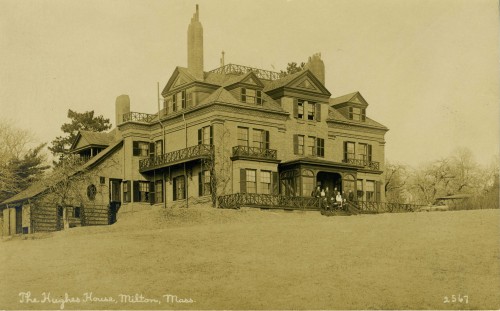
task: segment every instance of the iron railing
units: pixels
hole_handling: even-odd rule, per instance
[[[267,194],[245,193],[237,193],[218,197],[219,207],[226,208],[237,209],[241,207],[258,207],[256,208],[307,210],[320,210],[325,207],[322,199],[314,197],[305,197]],[[409,212],[416,212],[422,205],[369,201],[351,201],[344,204],[354,207],[362,213],[386,213]]]
[[[359,166],[365,167],[374,170],[379,170],[380,166],[379,162],[375,161],[369,161],[361,159],[349,158],[347,159],[343,159],[342,162],[345,163],[354,165]]]
[[[244,146],[238,145],[240,146],[234,146],[232,149],[232,155],[235,156],[243,156],[247,157],[265,159],[269,159],[276,160],[277,158],[277,150],[272,149],[268,149],[256,147]]]
[[[320,198],[310,197],[287,196],[283,195],[262,194],[252,193],[236,193],[218,197],[219,207],[224,208],[232,208],[249,207],[272,208],[289,209],[312,210],[320,210]]]
[[[227,65],[214,69],[208,72],[223,74],[233,74],[240,75],[245,74],[249,72],[253,72],[258,78],[262,79],[271,80],[275,80],[279,79],[283,77],[281,73],[260,69],[241,65],[231,64],[227,64]]]
[[[151,123],[156,116],[156,114],[151,114],[136,112],[128,112],[130,113],[125,113],[123,116],[123,122],[132,121],[136,122]]]
[[[200,144],[160,155],[147,158],[139,161],[139,168],[141,172],[172,165],[174,164],[183,162],[189,160],[205,158],[212,156],[214,150],[213,145]]]

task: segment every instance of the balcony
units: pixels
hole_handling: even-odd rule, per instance
[[[351,164],[351,165],[360,166],[368,169],[375,170],[379,170],[380,166],[379,162],[373,161],[368,161],[361,159],[348,158],[341,161],[344,163]]]
[[[165,167],[198,159],[209,158],[212,156],[214,150],[213,145],[200,144],[186,148],[163,154],[164,155],[153,156],[139,161],[139,170],[141,173],[144,172]]]
[[[254,147],[244,146],[234,146],[232,149],[232,160],[236,160],[240,158],[249,159],[268,160],[273,161],[277,161],[277,150]]]
[[[144,123],[151,123],[156,116],[156,114],[151,114],[136,112],[128,112],[130,113],[125,113],[123,116],[123,122],[127,122],[130,121]]]

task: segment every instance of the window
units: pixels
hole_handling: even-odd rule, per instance
[[[238,134],[238,145],[241,146],[249,146],[249,136],[248,138],[249,132],[249,128],[239,127],[237,128]]]
[[[74,207],[73,212],[73,217],[76,218],[80,218],[81,216],[81,208],[79,207]]]
[[[185,187],[185,180],[184,176],[178,176],[173,179],[173,191],[174,191],[173,195],[173,199],[176,200],[182,200],[186,198]]]
[[[261,171],[260,174],[261,189],[261,193],[266,194],[271,194],[271,172],[269,171]]]
[[[349,107],[349,119],[357,121],[365,121],[366,119],[366,109],[364,108],[353,107]]]
[[[355,143],[353,142],[344,142],[344,160],[346,161],[350,159],[355,159]]]
[[[309,176],[302,176],[302,196],[308,197],[311,196],[312,193],[315,187],[314,184],[314,178]]]
[[[363,194],[364,196],[363,187],[363,180],[359,179],[356,181],[357,195],[357,199],[361,201],[363,200]]]
[[[307,119],[310,120],[315,120],[315,103],[313,103],[307,102]]]
[[[121,181],[119,180],[114,179],[110,179],[110,201],[113,202],[120,202],[120,187]]]
[[[131,202],[131,191],[130,186],[131,182],[129,181],[124,181],[123,184],[123,192],[124,202]]]
[[[134,181],[134,202],[149,202],[150,198],[149,199],[150,187],[150,183],[146,181]]]
[[[148,142],[138,141],[134,141],[133,144],[133,156],[148,156],[149,152],[149,144]]]
[[[241,91],[241,101],[245,103],[256,104],[262,105],[263,103],[262,97],[262,93],[260,90],[256,90],[252,89],[242,88]]]
[[[212,194],[211,193],[211,174],[209,170],[204,170],[206,171],[199,172],[199,196],[208,195]]]
[[[376,201],[375,200],[375,182],[373,181],[368,181],[367,179],[366,184],[366,200],[370,202]]]
[[[101,185],[105,184],[105,177],[101,176],[99,177],[100,183]]]
[[[304,135],[294,135],[294,153],[298,155],[304,155],[304,142],[305,138]]]
[[[264,134],[265,132],[263,130],[255,129],[253,131],[253,147],[264,149],[265,147],[265,139]]]
[[[320,111],[321,113],[320,104],[318,103],[309,101],[301,99],[295,99],[294,104],[294,117],[298,119],[301,119],[310,121],[317,120],[315,121],[319,121],[321,120]]]
[[[89,200],[94,200],[97,192],[97,189],[95,185],[93,184],[92,184],[87,187],[87,196]]]
[[[155,203],[162,203],[163,201],[163,180],[157,180],[155,183]]]
[[[213,131],[212,126],[206,126],[204,127],[199,129],[198,132],[198,144],[202,144],[211,145],[213,144]]]
[[[304,115],[304,102],[300,100],[299,100],[297,104],[297,108],[298,112],[297,117],[299,119],[303,119]]]
[[[256,193],[256,170],[248,169],[246,171],[246,193]]]
[[[316,155],[316,137],[309,136],[307,139],[307,155]]]
[[[158,156],[163,154],[164,153],[163,148],[163,140],[159,140],[155,142],[155,155]]]
[[[320,138],[317,138],[316,145],[316,155],[319,157],[324,157],[324,149],[325,151],[324,143],[324,139]]]
[[[182,91],[177,93],[172,96],[172,102],[173,102],[172,106],[172,111],[175,112],[179,111],[186,108],[186,91]]]

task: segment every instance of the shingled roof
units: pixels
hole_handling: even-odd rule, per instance
[[[63,179],[58,180],[54,180],[46,181],[48,180],[39,181],[33,184],[25,190],[2,202],[0,202],[0,207],[5,207],[6,204],[16,203],[27,200],[36,196],[48,190],[51,184],[57,183]],[[69,177],[84,171],[93,167],[99,163],[104,159],[111,154],[121,146],[124,140],[119,140],[109,146],[101,152],[77,168],[72,172],[68,173],[67,177]]]
[[[80,140],[83,139],[85,140],[87,146],[109,146],[112,142],[114,140],[114,136],[113,133],[97,132],[92,131],[80,130],[72,145],[70,149],[74,149]]]

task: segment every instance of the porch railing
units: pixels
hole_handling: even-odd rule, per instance
[[[241,207],[273,208],[280,209],[309,210],[320,210],[323,203],[320,198],[279,195],[248,193],[237,193],[218,197],[219,207],[237,209]],[[412,212],[416,211],[423,206],[414,204],[407,204],[383,202],[357,201],[345,202],[363,213],[385,213]]]
[[[256,207],[265,208],[279,208],[290,209],[313,210],[319,210],[320,199],[313,197],[298,197],[279,195],[249,193],[237,193],[233,194],[218,197],[219,207],[224,208]]]
[[[277,150],[272,149],[268,149],[256,147],[245,146],[237,145],[239,146],[234,146],[232,149],[232,155],[235,156],[242,156],[254,158],[267,159],[276,160],[277,158]]]
[[[128,112],[130,113],[125,113],[123,116],[123,122],[131,121],[147,123],[151,123],[156,116],[155,114],[151,114],[136,112]]]
[[[379,162],[375,161],[369,161],[361,159],[349,158],[347,159],[343,159],[342,162],[345,163],[354,165],[359,166],[366,167],[373,170],[379,170],[380,166]]]
[[[210,157],[213,153],[213,145],[204,144],[200,144],[160,155],[147,158],[139,161],[139,170],[142,172],[153,169],[168,166],[179,163],[189,160],[195,159],[206,158]]]

